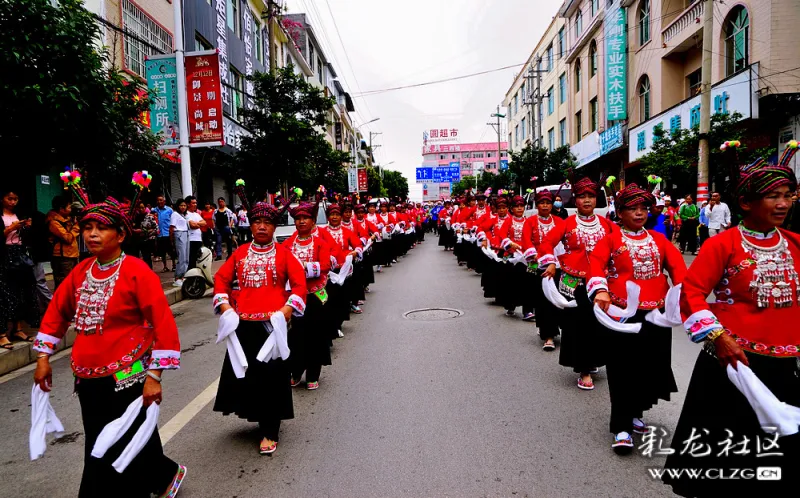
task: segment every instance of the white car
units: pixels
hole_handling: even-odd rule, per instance
[[[571,185],[566,185],[562,187],[558,185],[549,185],[536,188],[536,193],[548,190],[552,193],[555,198],[557,192],[562,199],[563,207],[567,209],[569,216],[577,213],[572,192]],[[605,189],[601,189],[602,193],[598,193],[595,214],[605,218],[608,211],[608,206]],[[525,216],[529,217],[537,212],[534,201],[534,196],[531,194],[526,194],[526,207]]]
[[[295,222],[287,210],[283,215],[275,230],[274,239],[279,243],[281,243],[292,235],[295,231]],[[317,226],[327,226],[327,217],[326,212],[327,206],[327,202],[324,201],[320,203],[316,222]],[[299,204],[295,203],[290,206],[290,208],[294,208]]]

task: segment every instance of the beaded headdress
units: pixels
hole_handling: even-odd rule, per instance
[[[635,183],[631,183],[617,193],[615,202],[618,208],[630,208],[643,203],[649,205],[653,205],[655,202],[655,198],[652,193],[640,187]]]

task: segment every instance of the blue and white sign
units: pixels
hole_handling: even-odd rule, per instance
[[[433,171],[433,167],[421,167],[416,169],[416,183],[425,183],[433,180],[434,178]]]
[[[604,155],[613,150],[623,146],[623,139],[621,122],[600,133],[600,154]]]
[[[461,175],[460,163],[454,162],[447,166],[441,166],[433,169],[433,181],[436,182],[444,183],[448,182],[453,183],[460,181]]]
[[[502,170],[500,171],[507,170],[509,166],[509,163],[507,159],[501,159],[500,164],[500,168],[498,169]]]

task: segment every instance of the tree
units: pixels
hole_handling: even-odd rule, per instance
[[[537,177],[536,184],[540,186],[562,183],[566,177],[566,171],[575,168],[577,164],[575,156],[571,152],[569,146],[563,146],[556,149],[552,152],[545,148],[533,146],[530,144],[518,152],[511,152],[511,160],[509,164],[509,171],[516,185],[524,190],[533,186],[532,177]]]
[[[368,165],[366,168],[367,173],[368,185],[367,195],[373,197],[387,197],[387,192],[383,185],[383,182],[379,172],[374,168]]]
[[[159,140],[142,123],[141,116],[150,108],[146,90],[139,81],[130,79],[111,65],[108,50],[95,48],[101,32],[98,23],[79,0],[61,0],[57,3],[46,0],[16,0],[0,2],[0,64],[3,68],[3,76],[0,80],[0,111],[4,117],[0,126],[0,142],[6,150],[25,151],[25,167],[32,167],[35,172],[44,172],[55,166],[75,165],[84,172],[86,188],[95,195],[117,192],[124,186],[130,190],[130,174],[136,169],[148,169],[155,174],[162,163],[156,149]]]
[[[464,192],[469,191],[476,188],[476,177],[471,175],[467,175],[462,177],[459,182],[452,184],[451,190],[453,197],[462,195]]]
[[[388,171],[384,171],[383,181],[383,185],[386,191],[387,196],[391,198],[399,198],[404,200],[408,197],[409,189],[408,183],[405,177],[399,171],[386,170]]]
[[[329,125],[327,115],[336,102],[294,72],[294,66],[290,65],[270,73],[257,73],[250,78],[254,83],[254,109],[242,109],[243,124],[252,134],[242,138],[241,148],[236,157],[236,163],[239,173],[256,192],[275,191],[284,185],[301,187],[308,192],[316,191],[318,186],[336,184],[341,188],[344,163],[350,160],[348,154],[334,150],[319,130]]]

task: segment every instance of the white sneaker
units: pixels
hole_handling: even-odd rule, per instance
[[[182,287],[183,283],[183,279],[176,279],[172,285],[174,287]]]
[[[612,446],[613,451],[619,455],[623,455],[628,454],[632,451],[634,445],[633,440],[630,434],[623,431],[615,436]]]
[[[338,337],[340,337],[340,338],[344,337],[344,335],[341,329],[339,329],[338,331],[337,329]]]
[[[649,428],[644,421],[640,418],[633,418],[633,433],[643,435],[649,434],[650,431]]]

